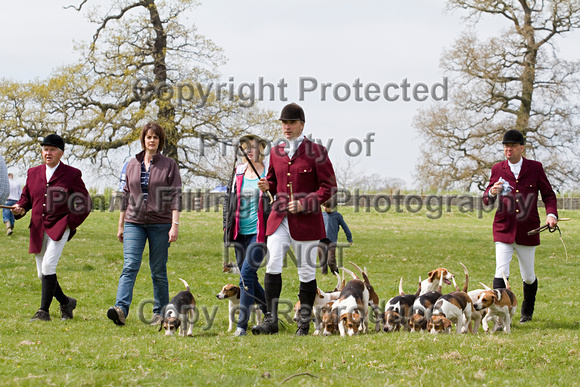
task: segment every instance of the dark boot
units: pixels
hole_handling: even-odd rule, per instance
[[[265,315],[262,323],[252,327],[252,332],[254,335],[263,334],[273,334],[278,333],[278,315],[277,317],[279,298],[281,293],[282,283],[281,274],[272,274],[266,273],[264,279],[264,285],[266,305],[268,311]]]
[[[48,312],[54,296],[56,288],[58,284],[56,273],[51,275],[43,275],[41,279],[42,288],[41,295],[41,304],[40,309]]]
[[[304,336],[308,335],[312,313],[312,309],[314,301],[316,296],[317,291],[317,284],[315,279],[307,283],[301,282],[300,285],[299,298],[301,306],[300,311],[300,317],[297,323],[298,327],[296,335],[300,336]]]
[[[273,317],[277,320],[278,305],[281,292],[282,288],[282,279],[281,274],[270,274],[266,273],[264,279],[264,284],[265,296],[267,311],[271,313]]]
[[[61,315],[61,320],[64,320],[73,319],[73,311],[76,307],[77,303],[77,300],[71,297],[67,297],[68,301],[66,304],[61,303],[60,305]]]
[[[328,266],[333,274],[338,273],[338,269],[336,259],[336,243],[332,242],[328,247]]]
[[[297,337],[298,336],[307,336],[309,332],[309,328],[311,319],[311,308],[307,307],[303,307],[301,306],[300,312],[300,316],[297,322],[298,328],[296,332]]]
[[[521,316],[520,323],[525,323],[532,320],[533,315],[538,284],[537,278],[532,284],[523,283],[523,293],[524,297],[521,308]]]
[[[278,320],[274,318],[274,316],[270,313],[266,313],[263,319],[261,324],[256,325],[252,327],[252,332],[254,335],[265,334],[274,334],[278,333],[279,328],[278,327]]]
[[[57,279],[55,290],[54,292],[54,296],[61,305],[67,305],[69,301],[69,297],[66,296],[63,291]]]
[[[495,277],[493,280],[493,289],[497,289],[506,288],[506,285],[504,280],[502,279],[504,278],[499,278]],[[508,279],[509,281],[509,278],[505,278]]]
[[[41,309],[39,309],[35,314],[30,321],[51,321],[51,319],[49,313]]]

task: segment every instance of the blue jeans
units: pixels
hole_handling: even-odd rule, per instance
[[[169,300],[169,296],[167,274],[167,266],[169,242],[169,231],[172,224],[143,224],[125,223],[124,228],[123,241],[124,263],[122,272],[119,281],[115,306],[121,307],[127,317],[132,300],[134,286],[141,264],[146,241],[149,241],[149,261],[153,285],[154,303],[153,312],[157,314],[161,314],[162,308],[168,304]]]
[[[14,227],[15,221],[14,215],[12,213],[9,209],[3,209],[3,223],[10,221],[11,228],[12,227]],[[11,206],[17,203],[17,200],[8,199],[4,205]]]
[[[256,243],[256,234],[251,235],[239,235],[236,241],[239,247],[243,248],[243,254],[239,254],[242,258],[240,273],[240,287],[241,291],[240,300],[240,312],[237,327],[247,330],[248,323],[252,306],[255,302],[259,306],[263,313],[266,313],[265,293],[263,288],[258,279],[257,272],[265,256],[265,244],[260,244]],[[238,265],[240,265],[240,259],[237,259]]]

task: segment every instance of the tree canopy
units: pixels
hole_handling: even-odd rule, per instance
[[[415,117],[414,124],[424,140],[416,176],[422,186],[432,189],[459,189],[468,191],[474,188],[483,189],[488,181],[491,165],[503,159],[500,140],[507,129],[518,129],[524,134],[527,144],[527,157],[541,161],[555,188],[560,189],[580,182],[578,106],[579,62],[560,59],[557,44],[558,38],[580,27],[580,2],[573,0],[538,1],[524,0],[448,0],[449,9],[467,11],[466,19],[471,25],[442,56],[442,68],[449,74],[452,96],[449,102],[422,110]],[[503,20],[505,27],[498,35],[483,39],[478,38],[476,31],[479,23],[487,16]]]
[[[0,114],[4,129],[0,134],[0,144],[5,150],[8,162],[29,165],[37,160],[39,140],[49,133],[59,133],[70,146],[66,153],[78,159],[86,159],[103,168],[110,163],[113,170],[119,171],[118,159],[127,157],[141,144],[135,144],[145,123],[152,121],[160,123],[167,132],[164,154],[175,159],[180,167],[191,175],[226,181],[229,174],[226,160],[232,159],[233,151],[225,152],[223,147],[204,145],[227,144],[234,142],[243,134],[250,132],[267,136],[273,134],[273,113],[247,104],[241,97],[228,92],[227,88],[216,93],[219,82],[218,68],[224,61],[222,50],[197,32],[196,28],[187,26],[187,11],[197,4],[191,0],[122,0],[111,3],[105,12],[95,6],[87,11],[89,20],[96,25],[93,40],[78,44],[79,62],[56,69],[48,79],[20,82],[4,79],[0,80]],[[91,1],[84,0],[75,10],[85,12]]]

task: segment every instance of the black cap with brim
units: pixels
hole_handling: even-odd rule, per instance
[[[59,148],[62,152],[64,149],[65,144],[63,138],[56,134],[49,134],[51,135],[47,135],[41,143],[41,146],[51,146]]]
[[[293,121],[297,120],[305,122],[305,115],[303,110],[297,103],[292,103],[287,105],[282,109],[281,114],[279,120],[282,121]]]
[[[525,140],[523,135],[520,131],[513,129],[509,130],[504,134],[502,142],[504,144],[515,144],[515,143],[523,145],[525,144]]]

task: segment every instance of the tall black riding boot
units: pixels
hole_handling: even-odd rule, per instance
[[[523,293],[524,297],[521,308],[521,316],[520,323],[525,323],[532,320],[533,313],[534,311],[535,301],[538,285],[537,277],[532,284],[523,283]]]
[[[313,304],[317,293],[317,284],[316,279],[309,282],[301,282],[299,292],[299,298],[301,306],[300,311],[300,317],[297,323],[298,327],[296,335],[301,336],[308,335],[309,329],[312,313]]]
[[[48,312],[54,296],[56,288],[58,283],[56,274],[51,275],[43,275],[41,280],[42,288],[41,301],[41,305],[40,309],[44,310],[44,311]]]
[[[265,297],[268,311],[265,315],[262,323],[252,327],[252,332],[254,335],[263,334],[273,334],[278,333],[278,307],[282,286],[282,279],[281,274],[272,274],[266,273],[264,279]]]
[[[495,277],[493,280],[493,288],[495,289],[506,288],[506,285],[504,280],[502,279],[504,278],[499,278]],[[509,278],[505,278],[508,279],[509,281]]]

